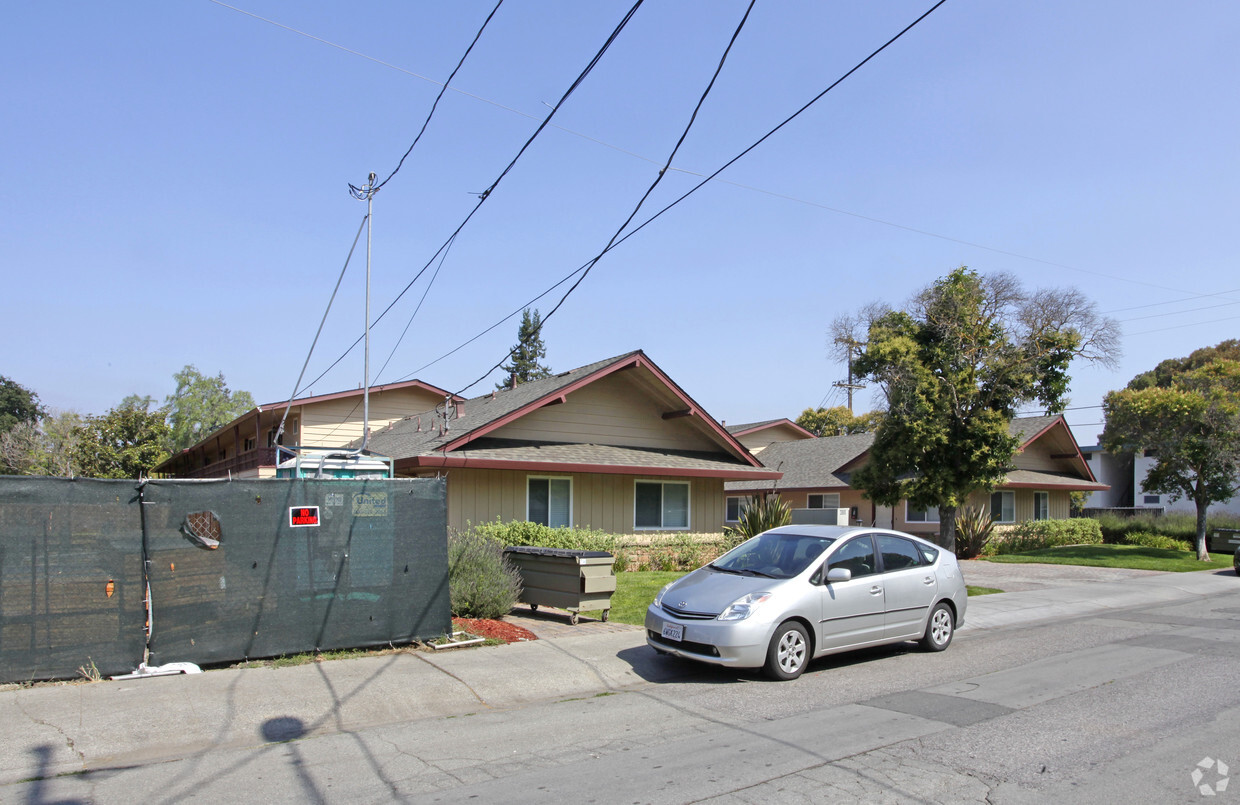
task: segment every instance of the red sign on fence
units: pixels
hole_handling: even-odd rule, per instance
[[[290,527],[316,527],[320,525],[318,506],[307,506],[303,507],[290,507],[289,512]]]

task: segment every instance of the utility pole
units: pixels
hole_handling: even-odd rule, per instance
[[[858,346],[857,342],[851,339],[845,342],[847,346],[847,355],[848,377],[847,382],[837,382],[833,384],[834,387],[847,389],[847,403],[850,415],[853,414],[853,391],[866,388],[864,384],[854,383],[853,368],[853,349]]]
[[[350,187],[354,197],[367,202],[366,228],[367,232],[366,261],[364,349],[363,416],[363,432],[361,446],[355,451],[359,456],[366,450],[369,434],[369,392],[370,320],[371,274],[371,259],[373,195],[378,191],[375,186],[376,174],[371,171],[366,185],[361,188]]]

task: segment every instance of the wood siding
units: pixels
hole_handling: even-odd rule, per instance
[[[604,444],[609,445],[718,453],[722,452],[719,444],[702,432],[691,416],[663,420],[667,407],[660,404],[624,374],[620,373],[603,378],[568,395],[566,402],[548,406],[529,413],[489,434],[497,438],[537,441]]]
[[[615,534],[651,533],[647,528],[639,531],[634,528],[635,483],[639,480],[680,482],[687,479],[666,476],[639,477],[582,473],[535,473],[522,471],[456,469],[448,471],[448,522],[450,528],[463,529],[469,524],[500,520],[504,521],[525,520],[527,479],[531,477],[572,478],[572,522],[579,527],[600,529]],[[724,511],[723,481],[719,479],[690,479],[690,533],[718,533],[721,529]]]
[[[300,432],[293,435],[296,444],[310,446],[343,447],[362,436],[363,404],[362,396],[352,397],[293,407],[300,420]],[[370,397],[370,427],[373,432],[408,416],[426,413],[442,402],[442,397],[420,387],[385,391],[372,391]],[[293,443],[286,437],[285,444]],[[423,419],[429,425],[429,417]]]

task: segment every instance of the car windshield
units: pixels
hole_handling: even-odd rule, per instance
[[[835,538],[787,533],[767,532],[749,540],[725,554],[710,565],[714,570],[731,573],[777,578],[790,578],[800,573],[833,542]]]

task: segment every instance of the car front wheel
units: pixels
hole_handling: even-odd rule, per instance
[[[926,631],[920,642],[921,647],[928,651],[942,651],[950,645],[954,632],[954,618],[951,608],[945,603],[941,602],[935,606],[930,615]]]
[[[780,625],[775,632],[770,643],[764,669],[768,676],[776,680],[786,681],[795,679],[801,675],[809,661],[809,639],[805,628],[795,621],[789,621]]]

